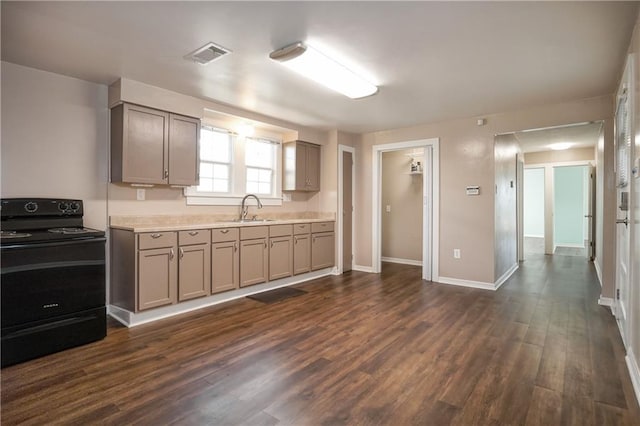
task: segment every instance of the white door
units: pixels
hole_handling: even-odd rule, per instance
[[[632,136],[630,103],[628,86],[624,86],[619,94],[616,115],[615,147],[616,155],[616,163],[615,172],[617,188],[616,209],[616,316],[625,346],[627,345],[629,333],[630,295],[629,287],[630,281],[630,237],[628,216],[629,210],[628,200],[630,187],[629,182],[630,176],[631,140]]]

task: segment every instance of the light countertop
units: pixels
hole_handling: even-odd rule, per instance
[[[305,223],[335,221],[335,213],[328,213],[305,212],[301,213],[286,213],[264,217],[259,216],[257,221],[238,222],[226,215],[182,215],[172,216],[168,215],[146,216],[110,216],[110,228],[126,230],[136,232],[159,232],[206,229],[258,226]]]

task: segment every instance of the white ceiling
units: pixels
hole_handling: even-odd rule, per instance
[[[636,17],[638,2],[183,2],[1,2],[1,60],[106,84],[123,77],[313,127],[358,132],[395,128],[461,117],[471,117],[514,109],[610,94],[614,92]],[[377,95],[354,101],[294,74],[268,57],[270,52],[298,40],[329,48],[350,67],[363,70],[381,87]],[[185,60],[183,56],[210,41],[231,49],[233,53],[203,67]]]

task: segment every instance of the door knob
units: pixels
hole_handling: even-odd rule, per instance
[[[625,224],[625,227],[629,226],[628,225],[628,217],[623,218],[625,219],[618,219],[616,220],[616,224]]]

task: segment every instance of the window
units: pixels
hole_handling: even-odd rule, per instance
[[[204,125],[201,129],[200,146],[200,182],[198,186],[184,189],[188,204],[213,205],[237,205],[246,194],[257,194],[265,205],[281,205],[281,141],[259,137],[242,137],[232,133],[225,129]]]
[[[196,190],[199,192],[230,193],[231,189],[232,147],[232,140],[231,136],[227,131],[213,128],[204,125],[201,130],[200,151],[200,183]]]
[[[273,148],[274,143],[268,140],[263,140],[251,138],[247,138],[245,142],[246,187],[246,192],[256,194],[271,194],[273,191],[273,174],[275,162],[275,150]]]

